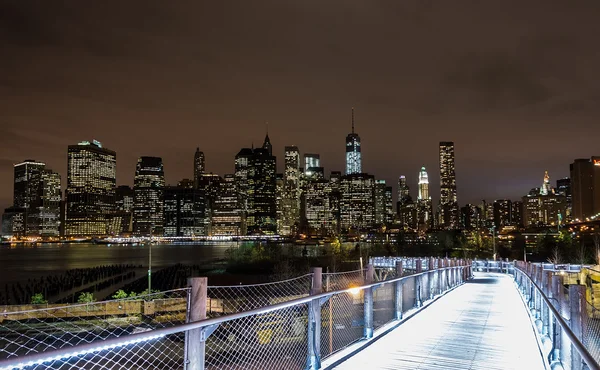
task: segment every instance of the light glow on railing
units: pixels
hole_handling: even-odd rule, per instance
[[[152,335],[133,340],[127,340],[120,343],[98,347],[88,350],[84,350],[76,351],[59,356],[42,358],[38,360],[24,362],[8,367],[0,367],[0,370],[5,370],[22,369],[33,366],[56,361],[67,360],[89,354],[103,351],[111,349],[125,347],[129,345],[150,341],[164,337],[164,335]]]

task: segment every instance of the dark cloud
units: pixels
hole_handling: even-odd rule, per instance
[[[232,172],[234,155],[243,146],[262,143],[266,121],[270,122],[270,136],[281,165],[284,145],[296,144],[304,152],[319,152],[328,170],[343,170],[344,138],[350,128],[350,106],[356,106],[357,129],[363,140],[364,169],[394,184],[399,174],[406,174],[414,190],[419,166],[426,165],[433,181],[433,194],[437,194],[438,140],[456,141],[459,195],[462,203],[495,196],[518,197],[537,184],[547,168],[553,178],[567,175],[571,158],[598,155],[596,138],[600,133],[600,90],[598,86],[600,57],[595,46],[600,29],[600,2],[526,1],[483,2],[472,0],[437,2],[417,0],[394,2],[351,0],[316,1],[268,0],[246,1],[142,1],[62,2],[0,0],[0,158],[17,161],[27,158],[41,160],[66,175],[66,145],[95,138],[118,153],[118,183],[131,183],[136,159],[140,155],[163,156],[169,183],[191,175],[193,152],[198,145],[206,153],[208,170],[220,173]],[[12,165],[0,160],[0,194],[12,194]]]

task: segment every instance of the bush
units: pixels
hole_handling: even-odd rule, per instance
[[[79,297],[78,299],[78,303],[91,303],[96,301],[92,293],[86,292],[82,292]]]
[[[128,295],[124,290],[120,289],[111,297],[114,299],[124,299],[128,297]]]
[[[42,293],[35,293],[31,298],[31,304],[47,304],[48,302],[44,297]]]

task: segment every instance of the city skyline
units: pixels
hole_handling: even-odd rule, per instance
[[[221,4],[120,4],[118,13],[110,5],[36,4],[21,2],[0,5],[4,27],[0,31],[6,57],[0,59],[0,68],[6,72],[0,83],[0,207],[10,206],[12,165],[30,157],[59,172],[66,187],[66,146],[93,137],[119,153],[118,184],[132,184],[138,156],[163,157],[167,184],[192,176],[190,153],[198,146],[206,155],[207,171],[222,174],[233,172],[231,160],[239,148],[262,142],[265,121],[269,121],[275,156],[282,157],[285,145],[297,145],[302,152],[319,153],[325,169],[344,171],[343,138],[350,130],[348,110],[355,105],[363,152],[362,169],[395,186],[399,175],[405,174],[412,190],[416,188],[414,174],[423,165],[430,170],[431,191],[436,200],[439,190],[437,145],[442,139],[455,142],[459,203],[500,198],[518,199],[526,190],[539,184],[539,173],[548,170],[553,179],[569,176],[568,164],[575,158],[587,158],[596,154],[595,138],[600,134],[597,90],[590,81],[597,81],[599,56],[589,47],[600,26],[595,20],[599,4],[573,5],[541,2],[484,4],[460,3],[429,5],[418,2],[380,4],[349,1],[340,4],[282,3],[256,2],[231,8]],[[224,21],[210,15],[228,11]],[[144,26],[150,18],[156,27]],[[282,161],[278,163],[278,173],[283,173]],[[517,3],[519,16],[513,15]]]

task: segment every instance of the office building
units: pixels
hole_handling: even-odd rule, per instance
[[[362,173],[362,164],[361,143],[359,135],[355,133],[354,112],[354,108],[352,108],[352,129],[351,133],[347,135],[346,140],[346,175],[357,174]]]
[[[277,230],[276,177],[276,157],[272,155],[272,146],[267,134],[262,148],[243,148],[236,156],[235,175],[238,194],[238,203],[243,210],[248,234],[275,234]]]
[[[304,221],[306,225],[305,229],[306,235],[323,237],[333,235],[337,233],[337,220],[335,210],[335,195],[331,193],[333,192],[330,182],[322,179],[311,181],[307,184],[303,194],[303,199]]]
[[[42,205],[43,181],[42,177],[45,169],[45,163],[30,160],[26,160],[22,162],[14,165],[14,182],[13,207],[25,209],[24,222],[25,235],[34,237],[41,236],[40,229],[40,212]]]
[[[567,223],[572,221],[572,201],[571,178],[567,177],[557,180],[556,189],[557,194],[565,196],[566,200],[566,209],[565,220]]]
[[[194,183],[197,188],[198,186],[199,180],[201,176],[205,173],[205,158],[204,153],[197,148],[194,157]]]
[[[198,189],[191,187],[169,186],[164,188],[162,196],[163,203],[164,236],[171,237],[186,237],[205,236],[209,234],[209,230],[206,226],[209,224],[208,215],[206,212],[206,201],[204,192]]]
[[[218,195],[213,205],[212,214],[212,220],[211,235],[216,236],[226,236],[245,235],[244,223],[242,210],[239,208],[238,195],[236,188],[235,174],[226,174],[220,184]]]
[[[505,199],[501,199],[499,200],[495,200],[493,204],[493,208],[494,226],[499,233],[503,227],[512,225],[512,201]]]
[[[285,163],[282,194],[282,216],[280,234],[286,236],[295,234],[297,232],[300,219],[300,197],[301,193],[300,184],[300,154],[297,146],[286,146],[284,157]]]
[[[107,234],[107,226],[109,215],[113,213],[115,209],[116,165],[116,153],[102,146],[100,142],[95,141],[83,141],[75,145],[69,145],[68,150],[67,185],[66,192],[65,226],[64,231],[65,235],[71,237],[87,237],[102,236]]]
[[[523,202],[521,201],[513,201],[512,204],[511,219],[511,223],[518,228],[522,228],[524,226],[523,223]]]
[[[434,227],[434,216],[431,197],[429,193],[429,186],[428,175],[425,167],[422,167],[419,174],[417,208],[417,228],[421,231],[425,231]]]
[[[440,170],[440,228],[447,229],[457,229],[459,225],[458,218],[458,210],[457,193],[455,169],[455,165],[454,142],[440,142],[439,146]]]
[[[137,236],[163,236],[164,212],[163,191],[165,186],[164,171],[162,159],[158,157],[143,156],[138,159],[134,180],[133,234]]]
[[[61,221],[60,217],[61,213],[60,206],[62,200],[61,183],[61,175],[49,169],[45,169],[42,173],[42,184],[41,205],[39,209],[39,228],[36,233],[43,237],[50,237],[55,238],[60,236],[60,225]]]
[[[593,157],[590,159],[576,159],[570,166],[572,205],[572,219],[575,221],[579,220],[584,221],[588,218],[596,215],[600,213],[600,157]]]
[[[556,194],[554,190],[548,186],[549,182],[549,177],[547,171],[544,176],[544,181],[541,188],[535,188],[530,191],[529,194],[523,197],[523,221],[524,227],[553,226],[559,227],[564,224],[564,217],[567,205],[566,196],[562,195]]]
[[[343,176],[340,181],[340,191],[341,195],[340,212],[340,226],[343,233],[352,229],[357,230],[364,230],[373,227],[375,223],[375,181],[374,176],[366,174],[354,174]]]
[[[2,237],[9,238],[21,238],[25,236],[25,214],[26,212],[24,208],[13,207],[5,208],[2,218]]]
[[[464,230],[470,231],[474,231],[479,229],[481,224],[481,208],[475,205],[471,204],[467,204],[461,208],[461,223]]]
[[[305,155],[304,153],[304,166],[305,174],[310,175],[306,172],[308,172],[310,168],[312,168],[321,167],[320,162],[320,156],[321,155],[317,154],[306,153]]]
[[[385,180],[376,180],[374,189],[375,225],[389,225],[393,220],[392,192],[392,188],[386,185]]]

